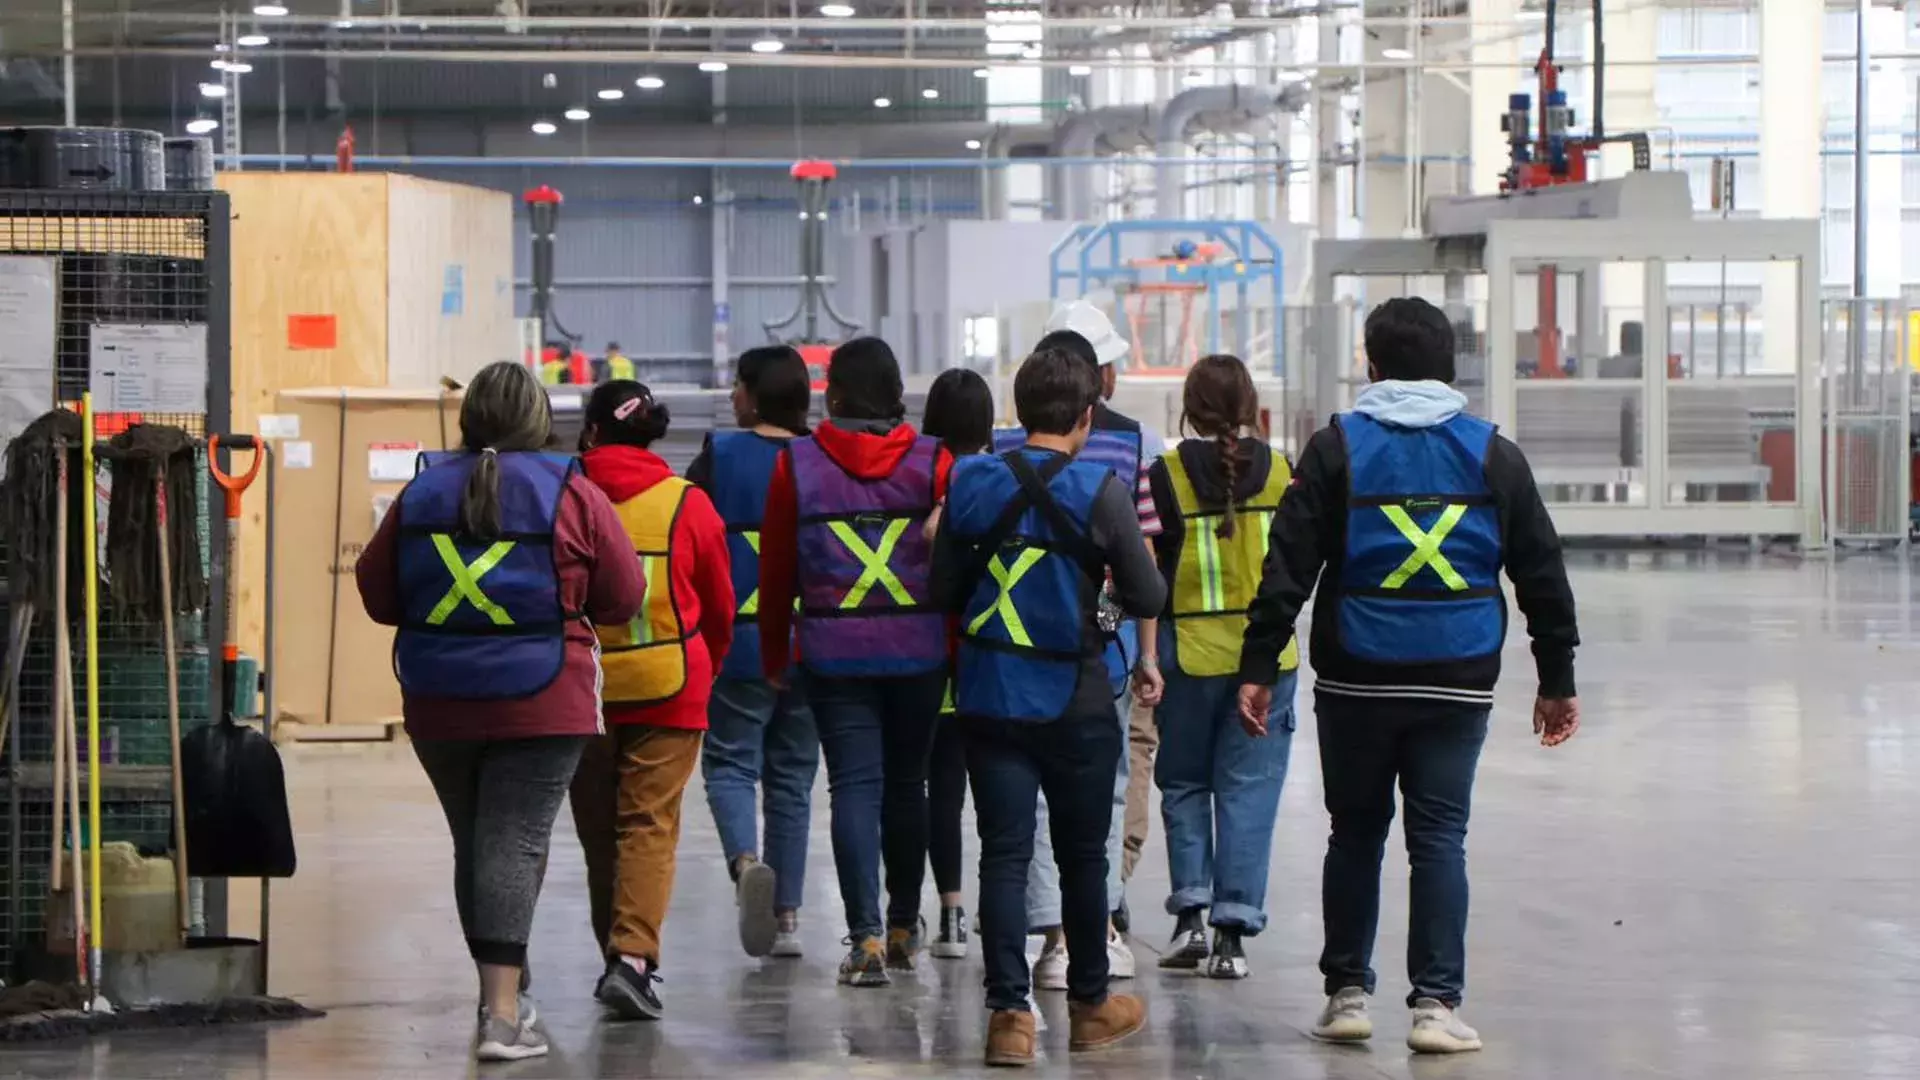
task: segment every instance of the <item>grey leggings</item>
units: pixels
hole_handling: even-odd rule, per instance
[[[553,823],[571,782],[587,738],[582,736],[556,736],[510,740],[419,740],[412,744],[443,808],[453,838],[456,906],[472,958],[478,963],[522,967]]]

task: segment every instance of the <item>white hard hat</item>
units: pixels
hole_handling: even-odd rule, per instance
[[[1131,346],[1116,331],[1110,319],[1099,307],[1085,300],[1075,300],[1057,307],[1046,323],[1046,332],[1071,331],[1085,338],[1094,349],[1099,365],[1108,367],[1128,355]]]

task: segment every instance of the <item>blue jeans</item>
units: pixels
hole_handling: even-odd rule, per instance
[[[1037,805],[1034,855],[1030,865],[1026,894],[1029,928],[1035,931],[1061,926],[1061,888],[1051,847],[1047,799],[1043,796]],[[1113,810],[1107,836],[1106,888],[1110,912],[1119,908],[1124,898],[1124,883],[1122,876],[1125,835],[1125,802],[1130,773],[1129,755],[1123,752],[1117,764],[1113,786]],[[1116,705],[1113,711],[1114,722],[1125,738],[1126,712]],[[1124,699],[1129,683],[1125,679],[1109,686],[1115,699]]]
[[[1379,876],[1387,834],[1395,811],[1394,786],[1397,781],[1405,804],[1404,830],[1411,869],[1408,972],[1412,988],[1408,1003],[1425,996],[1456,1007],[1464,997],[1465,943],[1469,896],[1464,847],[1474,775],[1488,726],[1489,708],[1399,699],[1371,700],[1321,693],[1315,701],[1326,803],[1333,824],[1323,871],[1322,897],[1325,944],[1320,963],[1327,995],[1357,985],[1371,994],[1377,982],[1371,959],[1379,912]]]
[[[981,848],[979,922],[986,972],[987,1008],[1028,1011],[1030,978],[1025,952],[1028,923],[1026,895],[1034,846],[1037,801],[1043,791],[1051,805],[1050,832],[1063,895],[1061,925],[1069,948],[1068,993],[1073,1001],[1094,1004],[1105,1000],[1109,973],[1106,939],[1108,918],[1106,837],[1113,811],[1109,784],[1125,741],[1110,712],[1095,716],[1067,717],[1045,724],[962,717]]]
[[[715,681],[708,713],[709,728],[702,752],[702,771],[706,796],[729,866],[743,854],[760,857],[776,874],[775,910],[796,911],[803,903],[812,788],[818,771],[820,743],[806,698],[799,686],[780,692],[764,681],[721,677]],[[756,786],[760,787],[765,825],[765,845],[760,847],[755,808]]]
[[[948,675],[944,669],[921,675],[890,678],[843,678],[809,675],[806,683],[828,772],[832,842],[837,877],[850,935],[856,940],[881,934],[887,926],[914,927],[920,918],[920,894],[927,870],[929,819],[926,774]],[[886,923],[882,923],[879,898],[880,868],[884,854],[888,900]]]
[[[1289,671],[1276,682],[1266,736],[1254,739],[1245,732],[1238,717],[1238,676],[1187,677],[1171,664],[1165,674],[1165,695],[1155,714],[1160,740],[1154,774],[1159,789],[1168,850],[1171,893],[1165,906],[1169,915],[1193,908],[1210,908],[1210,925],[1248,935],[1260,934],[1267,922],[1264,902],[1275,821],[1290,754],[1297,676]]]

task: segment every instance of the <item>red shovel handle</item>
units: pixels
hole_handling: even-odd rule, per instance
[[[225,515],[229,520],[241,517],[241,497],[258,474],[265,456],[253,435],[227,435],[226,440],[230,449],[253,451],[249,466],[243,475],[234,476],[223,471],[217,458],[223,437],[211,434],[208,438],[208,452],[211,475],[215,481],[225,492]]]

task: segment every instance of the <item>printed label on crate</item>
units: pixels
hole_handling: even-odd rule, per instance
[[[261,414],[256,425],[257,433],[263,438],[279,440],[300,438],[301,431],[299,414]]]
[[[282,445],[282,466],[287,469],[309,469],[313,467],[314,453],[313,443],[309,441],[288,441]]]
[[[376,442],[369,445],[368,457],[369,479],[376,482],[407,482],[413,479],[422,446],[416,442]]]
[[[97,324],[91,327],[89,342],[90,388],[96,413],[148,412],[197,414],[206,412],[207,360],[207,329],[205,324]]]

